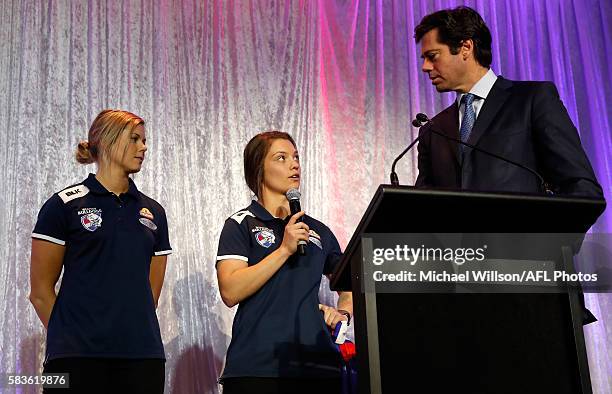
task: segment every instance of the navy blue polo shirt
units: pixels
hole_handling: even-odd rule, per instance
[[[339,376],[340,356],[318,307],[319,302],[318,295],[322,275],[332,273],[341,256],[339,244],[330,229],[322,223],[305,215],[304,222],[310,227],[310,235],[306,250],[306,256],[292,255],[259,291],[240,303],[233,322],[232,337],[222,378],[235,377],[248,377],[323,378]],[[217,264],[223,264],[222,260],[233,259],[243,260],[250,265],[257,264],[281,245],[287,221],[275,218],[257,201],[253,201],[249,207],[234,214],[226,221],[220,237],[217,259]]]
[[[60,289],[50,317],[47,334],[47,360],[66,357],[159,358],[165,358],[149,277],[151,258],[155,255],[166,255],[171,253],[165,212],[160,204],[138,191],[131,178],[128,191],[118,196],[109,191],[91,174],[81,184],[75,185],[53,195],[41,208],[32,237],[65,246],[63,265],[64,273]]]

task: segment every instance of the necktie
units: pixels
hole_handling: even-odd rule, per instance
[[[462,142],[467,142],[476,118],[473,106],[472,104],[476,96],[474,94],[468,93],[463,96],[460,103],[464,104],[464,112],[460,129],[460,137]],[[464,147],[462,144],[462,151]]]

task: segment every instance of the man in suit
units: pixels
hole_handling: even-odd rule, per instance
[[[480,191],[539,193],[551,191],[557,194],[603,199],[603,193],[581,144],[577,131],[560,99],[555,85],[550,82],[512,81],[496,75],[490,68],[492,60],[490,31],[479,14],[468,6],[438,11],[424,17],[415,29],[416,42],[421,43],[422,71],[427,73],[438,92],[457,91],[457,100],[437,115],[422,129],[418,149],[418,176],[415,186]],[[528,167],[542,176],[545,186],[534,173],[519,166],[475,150],[434,133],[430,129]],[[597,320],[587,309],[583,307],[583,323],[587,324]]]
[[[477,151],[430,132],[429,128],[531,168],[540,174],[549,188],[557,194],[603,198],[603,193],[581,144],[578,134],[552,82],[511,81],[497,75],[489,68],[492,60],[490,31],[478,13],[469,7],[459,7],[451,10],[442,10],[426,16],[415,29],[415,40],[421,43],[422,71],[427,73],[438,92],[456,91],[458,95],[456,102],[438,114],[421,130],[422,136],[418,146],[418,177],[415,186],[488,191],[502,191],[532,193],[544,192],[543,185],[536,175],[520,167]]]

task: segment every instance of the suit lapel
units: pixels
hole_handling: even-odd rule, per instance
[[[433,123],[436,125],[432,126],[438,131],[450,137],[457,139],[459,138],[458,109],[456,102],[452,104],[434,118]],[[444,144],[453,152],[453,156],[458,164],[460,163],[458,144],[451,140],[445,139]]]
[[[475,145],[481,137],[488,129],[496,115],[510,95],[510,87],[512,86],[512,82],[500,76],[494,84],[485,101],[483,107],[482,107],[468,139],[468,143]]]

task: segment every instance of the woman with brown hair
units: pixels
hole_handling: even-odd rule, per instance
[[[147,150],[144,121],[130,112],[118,110],[104,110],[96,117],[89,130],[88,141],[79,143],[76,153],[77,162],[84,164],[97,163],[97,172],[79,183],[54,194],[41,208],[32,236],[30,283],[31,287],[30,299],[42,323],[47,329],[47,342],[44,373],[69,373],[70,392],[136,392],[163,393],[165,356],[155,309],[160,295],[165,272],[167,255],[171,253],[165,211],[161,205],[138,190],[129,175],[140,171]],[[63,276],[59,293],[54,290],[63,268]]]
[[[350,320],[352,309],[352,296],[350,292],[339,292],[338,309],[319,304],[318,293],[322,274],[330,275],[341,257],[339,244],[330,229],[319,221],[301,212],[292,216],[286,194],[288,190],[300,188],[301,170],[297,149],[291,136],[285,132],[272,131],[258,134],[250,140],[244,151],[244,169],[246,182],[257,198],[246,208],[239,211],[226,220],[220,238],[217,259],[217,273],[221,297],[227,306],[239,305],[234,321],[231,340],[221,381],[224,386],[224,394],[243,393],[340,393],[340,355],[330,336],[329,327],[334,327],[340,320]],[[306,242],[305,255],[296,254],[299,241]]]

